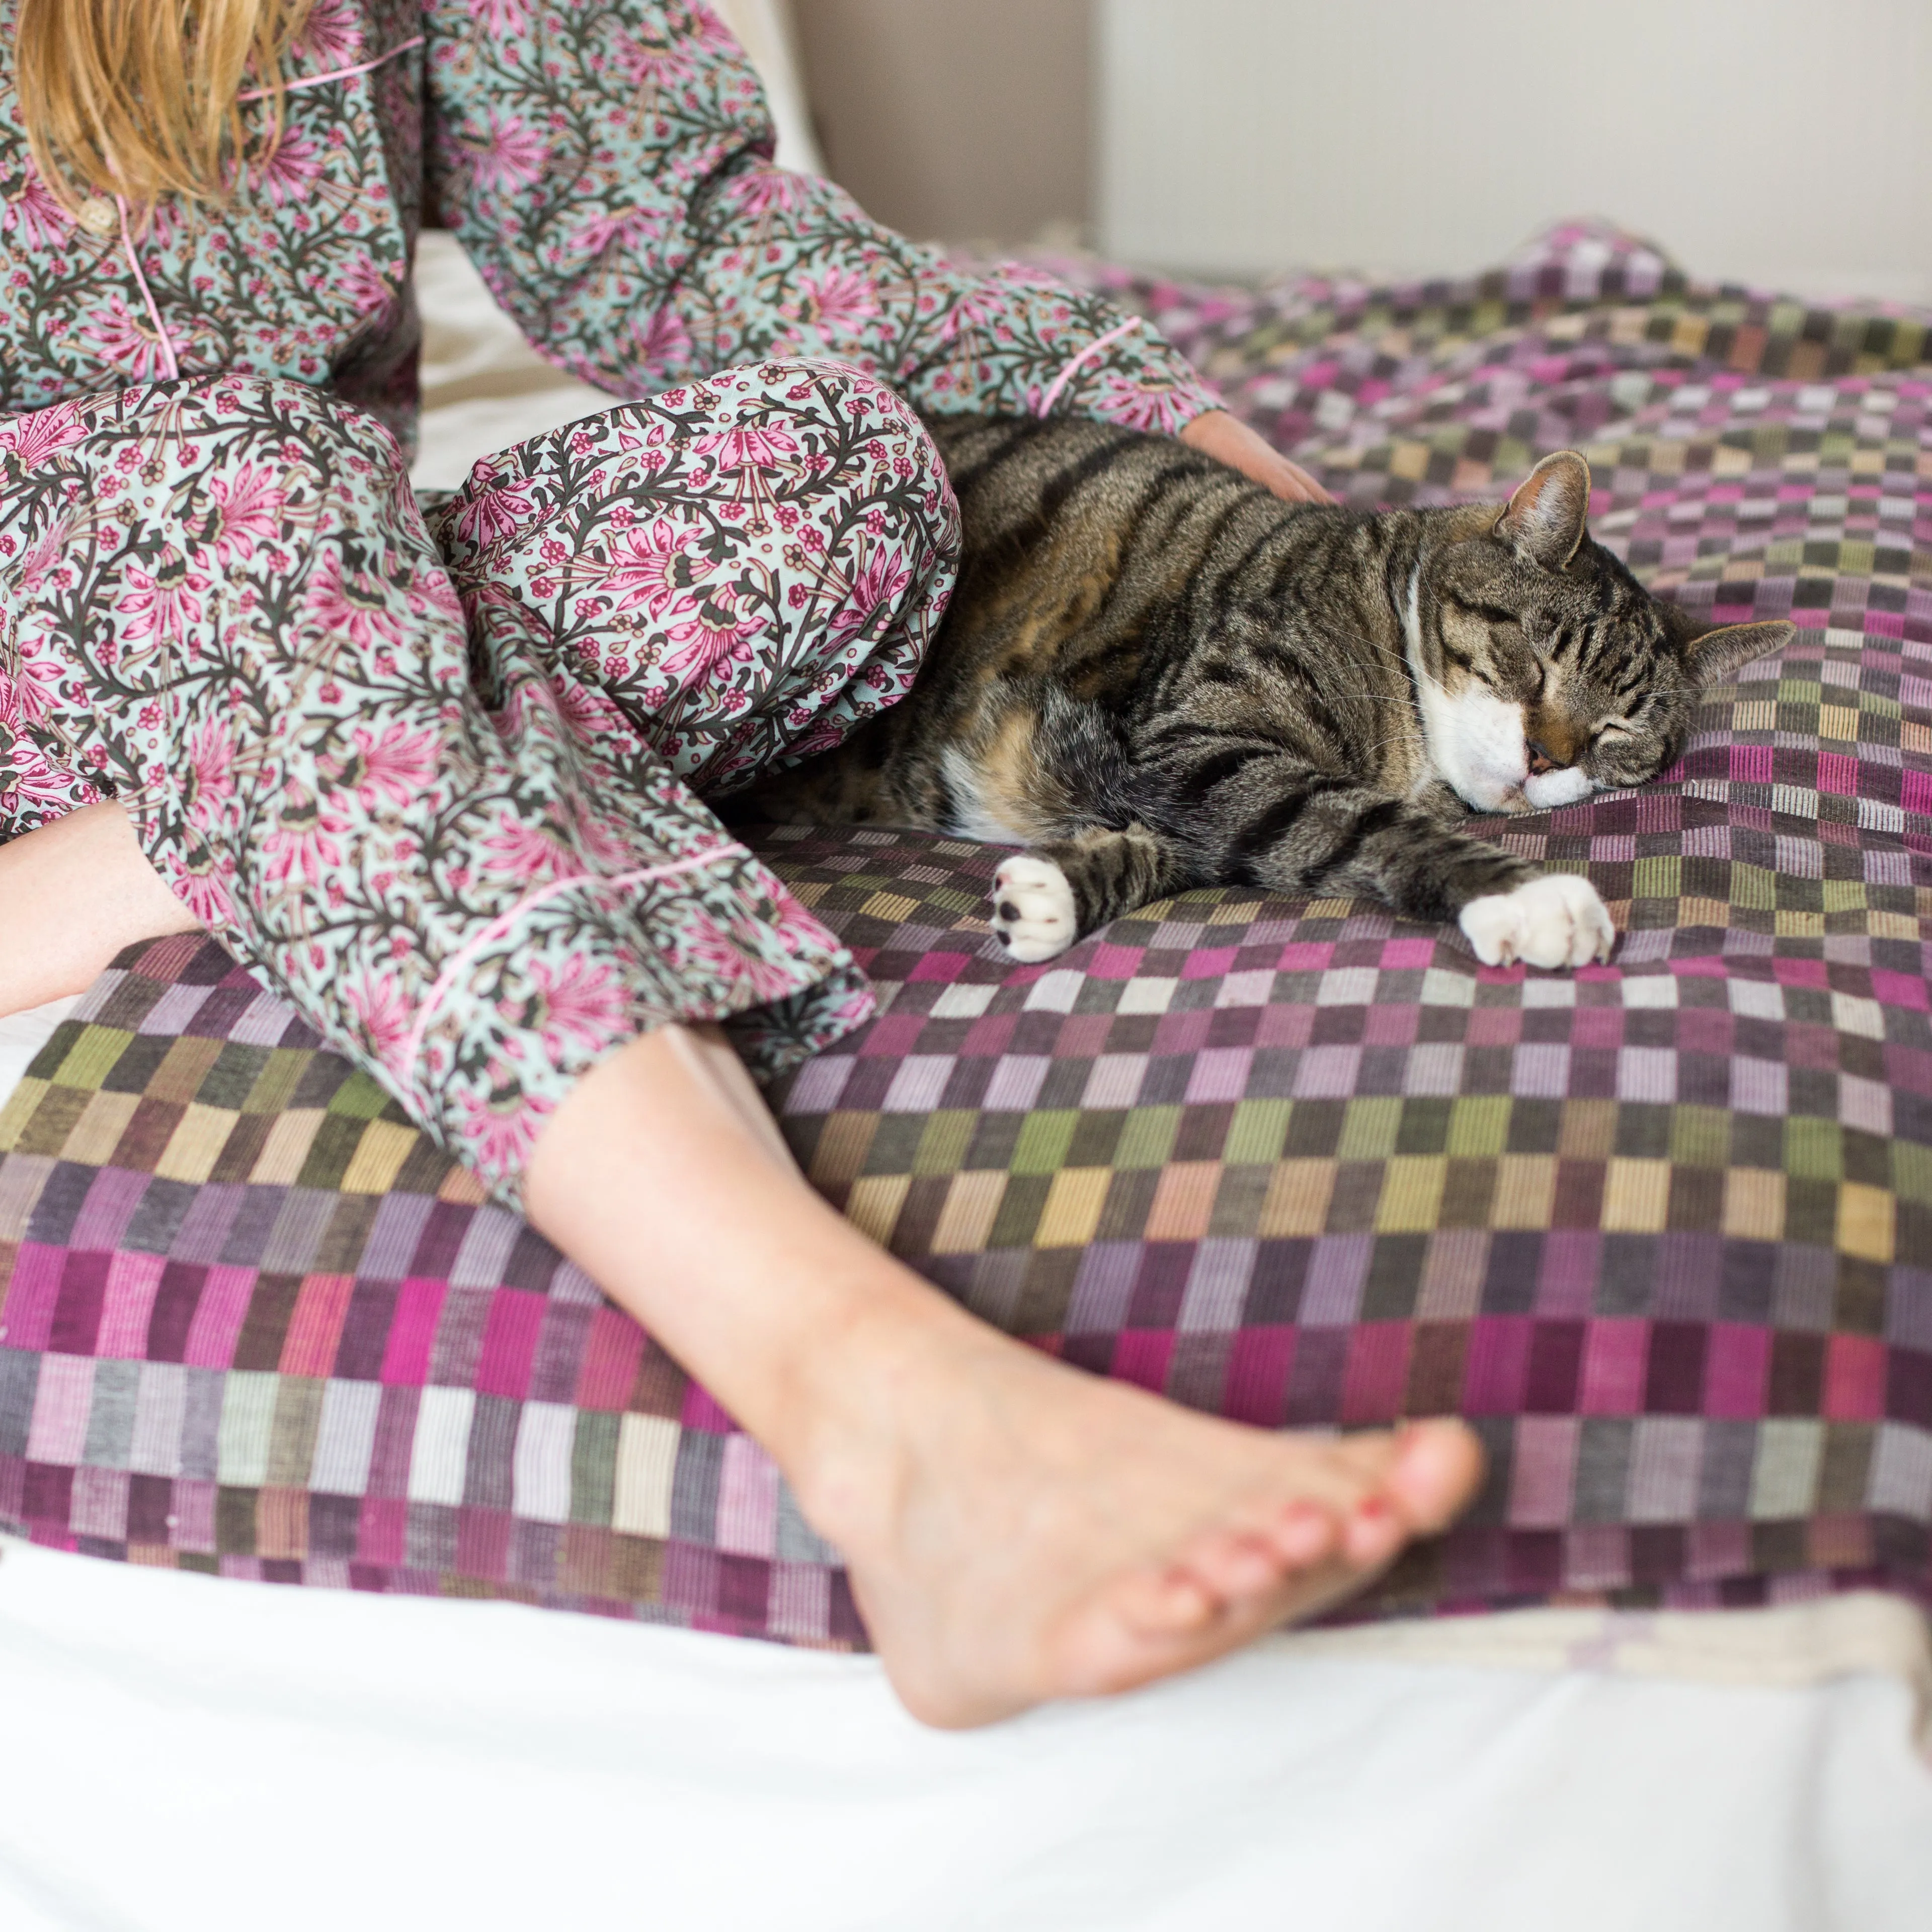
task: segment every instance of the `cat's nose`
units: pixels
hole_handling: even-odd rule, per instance
[[[1529,753],[1529,772],[1532,776],[1542,775],[1555,770],[1566,769],[1574,761],[1572,758],[1558,757],[1543,740],[1531,738],[1526,745]]]

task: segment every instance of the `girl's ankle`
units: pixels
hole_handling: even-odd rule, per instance
[[[832,1327],[790,1356],[768,1448],[778,1462],[814,1528],[836,1543],[890,1513],[902,1469],[925,1424],[944,1407],[950,1389],[962,1385],[987,1349],[1014,1346],[914,1276],[902,1282],[887,1278],[834,1318]]]

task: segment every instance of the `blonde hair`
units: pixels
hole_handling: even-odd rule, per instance
[[[281,133],[285,87],[282,62],[304,25],[313,0],[18,0],[14,77],[32,158],[50,190],[70,208],[89,192],[117,194],[142,206],[170,192],[213,202],[224,200],[231,185],[232,160],[244,151],[240,93],[252,68],[267,110],[266,142],[271,153]]]

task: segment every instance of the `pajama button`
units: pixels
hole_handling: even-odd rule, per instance
[[[117,211],[114,202],[105,197],[95,195],[82,201],[76,213],[81,225],[96,236],[106,236],[116,225]]]

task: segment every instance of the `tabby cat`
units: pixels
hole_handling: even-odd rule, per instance
[[[1701,690],[1793,634],[1781,621],[1708,628],[1653,598],[1586,530],[1590,472],[1574,452],[1546,457],[1506,504],[1376,513],[1286,502],[1178,440],[1084,421],[950,417],[930,422],[963,511],[964,551],[957,590],[910,694],[831,752],[766,782],[747,803],[781,820],[898,824],[1026,847],[997,872],[992,928],[1016,960],[1046,960],[1111,919],[1187,886],[1240,883],[1287,893],[1373,896],[1413,919],[1457,922],[1482,962],[1571,968],[1609,955],[1614,929],[1596,890],[1456,829],[1466,812],[1531,813],[1648,779],[1678,755]]]

